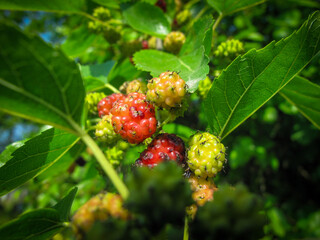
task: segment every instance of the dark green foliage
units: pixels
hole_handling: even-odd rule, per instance
[[[235,188],[225,185],[220,187],[218,191],[214,193],[214,201],[206,203],[204,206],[199,208],[194,221],[190,223],[190,228],[192,239],[225,239],[223,240],[250,239],[255,240],[262,236],[263,236],[263,225],[266,224],[266,217],[260,212],[262,209],[262,200],[248,191],[244,185],[236,185]]]
[[[107,236],[107,240],[136,240],[134,239],[144,240],[151,239],[147,236],[150,236],[147,230],[138,225],[136,221],[132,220],[128,221],[121,220],[119,219],[111,218],[104,222],[96,222],[90,231],[88,232],[86,240],[99,240],[103,239]]]
[[[143,167],[135,169],[132,174],[128,177],[126,182],[130,192],[130,196],[125,205],[134,215],[140,223],[148,228],[153,233],[159,233],[167,223],[178,226],[183,226],[185,213],[185,208],[193,202],[191,196],[191,190],[189,184],[182,178],[182,169],[173,162],[166,162],[152,169]]]

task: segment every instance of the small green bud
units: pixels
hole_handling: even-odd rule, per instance
[[[227,57],[234,58],[244,52],[244,50],[243,43],[238,40],[232,39],[230,40],[225,41],[227,42],[222,42],[216,49],[216,51],[214,51],[214,55],[217,57]]]
[[[93,16],[98,19],[102,21],[106,21],[110,19],[111,18],[111,14],[109,9],[103,7],[99,7],[95,9],[94,8]]]
[[[211,87],[212,83],[209,77],[206,77],[204,80],[200,81],[199,85],[198,90],[199,95],[203,98],[207,98],[206,97]]]

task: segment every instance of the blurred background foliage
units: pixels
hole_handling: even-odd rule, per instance
[[[224,140],[224,145],[227,146],[228,161],[223,170],[214,180],[217,186],[224,183],[235,184],[241,182],[247,186],[250,191],[259,195],[264,199],[264,207],[269,220],[264,229],[264,239],[316,239],[320,238],[320,206],[318,198],[320,191],[319,185],[320,181],[320,131],[299,113],[297,109],[278,94],[273,98],[233,133]],[[0,21],[13,21],[26,31],[38,35],[46,41],[62,49],[67,55],[75,58],[80,64],[95,64],[113,60],[118,61],[108,77],[111,83],[119,87],[123,81],[138,77],[149,78],[148,74],[136,70],[131,64],[128,58],[122,59],[120,52],[121,47],[129,41],[148,37],[129,28],[124,29],[122,39],[125,43],[113,44],[109,43],[101,36],[90,32],[87,28],[88,20],[82,16],[40,12],[22,12],[0,11]],[[105,176],[101,174],[89,150],[86,150],[63,172],[39,183],[40,179],[30,181],[16,190],[0,198],[0,224],[19,215],[24,211],[53,205],[76,183],[79,188],[75,201],[72,207],[72,213],[102,189],[113,189]],[[311,0],[270,0],[260,5],[224,18],[218,28],[213,44],[217,46],[228,39],[236,39],[242,41],[245,52],[252,48],[260,49],[273,40],[277,41],[289,35],[303,23],[310,13],[320,8],[320,2]],[[20,144],[13,144],[6,148],[9,144],[34,136],[45,128],[25,120],[0,113],[0,152],[10,153]],[[204,131],[208,130],[202,99],[197,92],[190,97],[189,108],[185,115],[166,127],[165,131],[175,133],[185,139],[197,130]],[[299,74],[315,83],[320,84],[320,56],[318,56]],[[219,59],[211,53],[210,70],[211,80],[234,59],[230,56]],[[124,154],[124,168],[129,168],[143,150],[144,146],[130,147]],[[190,10],[192,18],[196,18],[200,11],[217,16],[205,1],[195,1]],[[89,2],[88,13],[92,13],[97,4]],[[112,9],[113,18],[121,18],[119,11]],[[188,29],[188,23],[180,29]]]

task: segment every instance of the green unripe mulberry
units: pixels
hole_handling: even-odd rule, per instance
[[[145,94],[147,90],[147,84],[141,80],[140,79],[136,79],[132,81],[128,81],[122,84],[121,88],[120,86],[120,91],[126,94],[132,93],[135,92],[143,93]]]
[[[99,141],[104,142],[108,143],[106,144],[111,144],[118,140],[119,139],[119,135],[118,135],[114,132],[111,120],[112,115],[110,114],[105,116],[104,116],[96,126],[96,130],[95,135]]]
[[[232,39],[230,40],[225,41],[227,42],[223,42],[218,46],[216,51],[214,51],[214,55],[217,57],[228,57],[233,58],[244,52],[244,50],[243,43],[238,40]]]
[[[169,52],[175,54],[179,53],[180,50],[186,39],[184,34],[181,32],[171,32],[165,37],[164,42],[164,49]]]
[[[99,7],[95,9],[94,8],[93,16],[98,19],[102,21],[106,21],[110,19],[111,18],[111,14],[109,9],[103,7]]]
[[[194,173],[197,176],[204,178],[210,177],[214,177],[218,172],[222,170],[223,164],[225,161],[225,148],[224,146],[217,137],[209,133],[205,132],[206,133],[198,133],[192,136],[189,142],[190,147],[187,154],[188,158],[187,162],[190,168]]]
[[[204,80],[200,81],[199,85],[198,90],[199,95],[203,98],[207,98],[206,97],[211,87],[212,83],[209,77],[206,77]]]
[[[98,110],[97,109],[97,105],[101,99],[102,99],[107,96],[104,93],[100,92],[94,92],[96,93],[91,93],[87,94],[85,98],[85,102],[89,111],[93,114],[97,114]]]

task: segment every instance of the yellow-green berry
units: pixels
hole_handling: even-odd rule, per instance
[[[187,153],[188,158],[187,162],[189,167],[191,171],[193,171],[196,176],[204,178],[210,177],[214,177],[218,172],[222,170],[223,165],[225,161],[225,148],[224,146],[217,137],[209,133],[205,132],[206,133],[197,133],[190,138],[189,145],[189,149]]]
[[[164,40],[164,49],[169,52],[175,54],[179,53],[180,50],[185,41],[185,35],[181,32],[175,31],[177,32],[172,32],[167,35]]]
[[[159,78],[154,78],[149,81],[147,85],[148,90],[147,93],[147,100],[152,102],[159,107],[161,107],[169,109],[173,108],[180,107],[183,100],[187,92],[187,86],[184,80],[175,72],[168,71],[160,74]]]
[[[93,16],[98,19],[102,21],[106,21],[110,19],[111,18],[111,14],[109,9],[103,7],[99,7],[95,9],[94,8]]]
[[[184,10],[177,14],[176,20],[177,20],[178,25],[182,25],[188,21],[191,17],[191,14],[189,10],[187,9]]]
[[[113,143],[119,139],[119,135],[118,135],[114,132],[113,127],[111,121],[112,115],[110,114],[103,117],[96,126],[95,136],[96,136],[98,140],[102,142],[106,142],[107,144],[111,144]]]
[[[87,232],[89,232],[93,225],[97,221],[105,221],[109,218],[115,218],[119,219],[126,220],[130,217],[128,211],[122,207],[123,201],[120,195],[111,193],[100,193],[92,198],[81,207],[78,210],[75,214],[72,219],[72,225],[73,229],[77,236],[77,239],[81,239],[85,236]]]
[[[102,23],[97,21],[91,21],[89,22],[88,23],[88,29],[92,32],[96,34],[98,34],[103,33],[105,26],[106,25]]]
[[[198,90],[199,95],[203,98],[207,98],[206,97],[211,87],[212,83],[209,77],[206,77],[204,80],[200,81],[199,85]]]
[[[141,80],[140,79],[136,79],[128,83],[128,85],[126,91],[127,94],[135,92],[145,93],[147,90],[147,84]]]
[[[100,92],[96,92],[94,93],[90,93],[86,95],[85,100],[86,106],[87,104],[88,111],[94,114],[98,113],[97,106],[97,105],[101,99],[102,99],[107,96],[104,93]]]
[[[244,50],[243,43],[238,40],[232,39],[230,40],[225,41],[227,42],[223,42],[218,46],[216,51],[214,51],[214,55],[217,57],[226,57],[233,58],[244,52]]]
[[[148,48],[151,49],[156,49],[157,47],[157,38],[153,36],[154,37],[150,37],[148,40]]]

